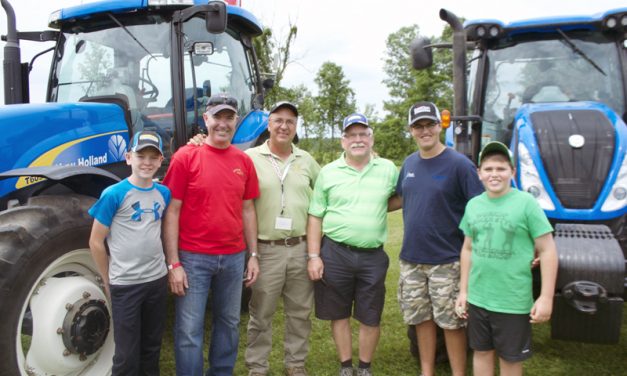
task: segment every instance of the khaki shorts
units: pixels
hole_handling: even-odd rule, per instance
[[[443,329],[453,330],[465,327],[465,320],[460,319],[455,313],[455,301],[459,292],[459,281],[460,267],[459,262],[441,265],[413,264],[400,260],[400,275],[398,293],[398,298],[405,323],[409,325],[416,325],[429,320],[434,320],[437,325]]]

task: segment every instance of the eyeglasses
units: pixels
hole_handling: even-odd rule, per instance
[[[219,105],[224,104],[231,106],[237,109],[238,105],[238,100],[233,97],[226,95],[216,95],[210,97],[207,103],[207,107],[211,107]]]
[[[341,137],[345,137],[343,138],[350,140],[365,138],[369,138],[371,135],[371,133],[367,132],[360,132],[358,133],[346,133]]]
[[[284,124],[286,124],[288,126],[294,126],[296,125],[296,121],[294,119],[290,119],[278,118],[271,117],[270,120],[273,123],[279,126],[281,126]]]
[[[435,122],[431,121],[433,122],[423,123],[415,123],[411,125],[412,128],[417,130],[420,131],[424,131],[425,129],[430,130],[434,129],[438,124],[439,123]]]

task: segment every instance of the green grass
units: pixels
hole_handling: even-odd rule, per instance
[[[525,375],[627,375],[627,324],[622,325],[620,344],[614,345],[600,345],[550,340],[550,324],[534,325],[533,334],[534,357],[524,363]],[[373,363],[373,370],[376,375],[386,376],[419,375],[418,363],[411,355],[408,350],[409,343],[406,336],[406,327],[402,322],[402,318],[396,298],[397,284],[399,273],[398,257],[402,240],[402,218],[399,211],[389,215],[389,232],[386,250],[390,257],[390,265],[386,282],[387,293],[381,328],[381,337]],[[335,351],[335,346],[331,338],[329,323],[314,319],[312,333],[310,339],[310,351],[306,366],[311,376],[337,375],[339,366]],[[281,307],[274,317],[273,350],[270,357],[271,371],[270,375],[283,375],[283,313]],[[164,338],[161,361],[162,375],[174,375],[173,345],[171,325],[172,305],[170,305],[170,323]],[[248,314],[242,314],[240,332],[240,349],[234,375],[247,375],[243,357],[245,348]],[[436,369],[437,375],[450,375],[448,364],[439,364]],[[356,343],[357,327],[354,322],[353,328],[354,344]],[[627,310],[623,310],[623,323],[627,322]],[[354,361],[357,361],[357,350],[354,345]],[[471,374],[470,361],[467,374]]]

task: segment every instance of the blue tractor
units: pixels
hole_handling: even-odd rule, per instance
[[[233,142],[242,149],[254,145],[267,135],[267,114],[261,110],[264,90],[271,87],[272,81],[262,79],[251,39],[263,32],[260,23],[246,10],[220,1],[182,0],[135,0],[95,2],[59,10],[50,15],[49,30],[41,32],[18,32],[12,6],[5,0],[0,0],[9,20],[4,49],[5,106],[0,107],[0,342],[0,375],[110,375],[113,347],[109,306],[97,269],[92,261],[88,247],[91,222],[86,211],[105,188],[131,173],[123,158],[132,134],[143,129],[155,130],[163,137],[166,160],[162,175],[173,152],[193,135],[204,130],[202,118],[206,101],[212,93],[227,92],[239,100],[240,121]],[[53,54],[45,104],[29,104],[28,79],[29,64],[21,62],[19,40],[56,42],[49,52]]]
[[[555,237],[559,255],[559,270],[551,331],[553,338],[586,342],[615,343],[619,342],[623,305],[626,294],[625,262],[627,245],[627,7],[589,16],[543,18],[508,23],[492,20],[469,21],[463,25],[453,13],[442,8],[439,16],[453,28],[453,44],[432,44],[425,38],[418,37],[411,46],[414,69],[424,69],[432,65],[432,49],[442,47],[453,48],[454,112],[446,136],[446,143],[475,161],[482,146],[493,140],[504,142],[514,153],[517,173],[512,185],[533,194],[555,227]]]

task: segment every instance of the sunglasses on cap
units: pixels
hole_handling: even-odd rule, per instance
[[[215,96],[210,97],[207,103],[207,107],[210,107],[224,104],[237,108],[238,104],[238,102],[234,97],[223,95]]]

